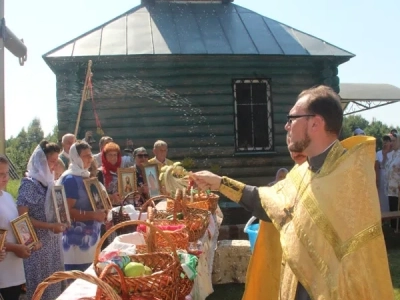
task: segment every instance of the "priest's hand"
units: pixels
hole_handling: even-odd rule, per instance
[[[203,190],[207,190],[218,191],[221,184],[222,177],[219,176],[211,172],[207,171],[198,171],[200,172],[192,173],[189,175],[191,179],[195,181],[196,185],[201,189]]]

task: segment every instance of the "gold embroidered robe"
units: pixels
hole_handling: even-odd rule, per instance
[[[307,163],[295,167],[288,174],[285,180],[279,182],[272,187],[258,188],[262,205],[280,233],[280,241],[282,249],[283,262],[279,295],[281,300],[294,300],[298,282],[303,285],[313,300],[393,300],[394,296],[390,275],[386,250],[381,225],[381,217],[374,170],[375,150],[375,138],[357,135],[342,142],[336,142],[330,151],[319,173],[314,173],[309,170]],[[233,200],[238,202],[245,186],[241,183],[230,180],[221,185],[220,191]]]
[[[257,299],[270,300],[275,300],[279,299],[279,291],[281,270],[282,252],[280,242],[280,234],[271,222],[265,222],[260,220],[260,225],[257,238],[249,264],[246,276],[245,292],[241,300],[253,300]],[[261,276],[258,274],[264,274]]]

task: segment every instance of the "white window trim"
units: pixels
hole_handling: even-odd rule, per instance
[[[236,151],[245,153],[247,152],[249,153],[258,151],[262,151],[267,152],[272,151],[274,147],[273,132],[272,106],[270,81],[266,79],[238,79],[234,81],[234,99],[235,121],[235,147]],[[264,129],[268,131],[268,138],[270,142],[267,148],[258,147],[254,147],[249,150],[243,147],[239,147],[238,126],[237,110],[238,104],[237,105],[236,86],[239,83],[249,83],[247,84],[256,83],[265,83],[267,88],[266,89],[266,96],[268,116],[268,128]],[[252,136],[253,140],[253,146],[254,144],[254,124],[252,124],[253,132]],[[259,105],[265,105],[263,104],[247,104],[253,107]]]

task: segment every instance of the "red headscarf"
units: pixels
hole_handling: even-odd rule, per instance
[[[112,176],[111,172],[112,172],[116,173],[118,168],[121,166],[121,160],[122,162],[121,155],[118,145],[117,144],[118,150],[114,149],[106,149],[110,147],[108,147],[103,150],[101,154],[102,166],[102,170],[104,178],[104,184],[106,189],[112,180]],[[117,152],[118,157],[115,165],[113,165],[109,162],[107,161],[106,157],[106,153],[109,152],[115,152],[113,151]],[[105,145],[108,146],[109,144]],[[111,147],[113,148],[110,144]]]

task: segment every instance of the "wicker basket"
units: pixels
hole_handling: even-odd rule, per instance
[[[165,211],[159,211],[155,209],[154,201],[167,198],[170,198],[166,196],[158,196],[148,200],[149,202],[153,201],[148,207],[148,214],[149,220],[152,224],[156,225],[175,224],[189,224],[184,220],[177,220],[177,213],[176,209],[171,212]],[[190,294],[193,288],[194,284],[194,280],[190,280],[185,273],[181,267],[180,269],[180,275],[177,282],[178,286],[178,300],[185,300],[186,296]],[[160,240],[154,244],[155,249],[160,250],[167,251],[169,250],[168,245],[164,246]],[[206,220],[209,220],[207,211],[201,211],[205,216]],[[173,220],[165,219],[170,216],[172,212]],[[197,232],[192,232],[193,237],[196,238]],[[187,216],[189,220],[194,219],[194,216]],[[154,241],[154,238],[150,238],[148,242]],[[139,251],[143,251],[143,247],[139,247]],[[190,237],[186,235],[185,240],[188,241],[187,239]],[[208,221],[205,226],[206,230],[208,226]],[[179,241],[177,247],[179,250]],[[175,242],[179,239],[176,237]],[[186,250],[188,247],[188,243],[187,245]],[[197,241],[198,239],[194,240]],[[165,239],[162,240],[165,241]]]
[[[176,211],[172,214],[172,219],[155,219],[156,212],[154,203],[154,199],[150,199],[142,206],[147,207],[148,215],[148,221],[152,224],[158,227],[162,226],[175,225],[179,225],[183,226],[180,229],[172,231],[163,230],[171,239],[177,249],[187,250],[189,246],[189,233],[186,224],[180,220],[177,219],[177,215]],[[142,226],[137,227],[137,231],[143,234],[147,242],[154,242],[154,250],[159,251],[168,252],[172,251],[169,242],[163,238],[163,236],[157,233],[154,234],[154,238],[150,241],[148,237],[149,235],[149,227],[147,227],[147,230],[143,230]],[[148,203],[153,204],[148,206]]]
[[[185,199],[185,205],[190,208],[196,208],[203,209],[207,210],[211,212],[211,214],[214,214],[218,206],[219,198],[219,196],[215,194],[211,193],[206,197],[202,198],[199,194],[199,196],[194,198],[192,203],[191,198],[190,196],[186,196]]]
[[[130,221],[131,220],[129,215],[125,213],[123,213],[123,208],[124,206],[131,196],[132,196],[137,192],[131,192],[126,195],[121,202],[120,207],[118,212],[112,211],[112,215],[113,225],[116,225],[126,221]],[[118,235],[126,234],[132,232],[136,231],[136,226],[131,226],[129,227],[125,227],[120,229],[116,231]]]
[[[101,275],[101,270],[97,267],[98,259],[100,252],[101,246],[109,235],[122,227],[142,224],[150,227],[151,232],[157,233],[163,236],[170,244],[170,246],[173,250],[172,254],[168,253],[154,252],[151,243],[148,246],[147,253],[131,255],[131,261],[139,262],[149,267],[153,270],[153,274],[148,276],[134,277],[125,277],[120,270],[117,274],[103,274],[102,279],[112,287],[122,293],[122,299],[134,299],[139,296],[167,300],[175,300],[177,295],[177,282],[180,272],[180,262],[174,245],[169,236],[153,225],[142,221],[127,221],[117,225],[108,230],[100,240],[96,248],[94,262],[94,268],[97,275]],[[127,293],[123,290],[121,291],[121,283],[127,286]]]
[[[175,199],[164,195],[162,195],[149,199],[155,201],[160,199],[167,199],[167,211],[154,211],[154,220],[166,220],[167,217],[171,215],[175,215],[178,211],[183,213],[183,220],[177,220],[177,223],[181,223],[186,224],[189,234],[189,242],[196,242],[203,237],[206,232],[209,225],[210,217],[210,212],[207,210],[195,208],[190,208],[186,206],[179,196]],[[176,204],[168,209],[168,201]],[[181,207],[181,212],[178,208]]]
[[[173,210],[176,205],[177,209],[180,213],[183,209],[183,205],[184,205],[189,208],[195,208],[207,210],[211,212],[211,214],[214,214],[218,206],[219,198],[221,198],[217,195],[213,193],[211,193],[205,197],[198,194],[197,194],[191,199],[190,195],[185,195],[184,199],[184,203],[177,201],[173,199],[168,199],[167,202],[167,210]]]
[[[108,300],[121,300],[122,298],[116,293],[112,287],[100,279],[89,274],[84,273],[80,271],[69,271],[67,272],[56,272],[47,278],[41,283],[37,287],[33,296],[32,300],[40,300],[46,288],[52,284],[69,279],[82,279],[94,284],[98,286],[96,294],[95,300],[101,300],[99,299]]]

